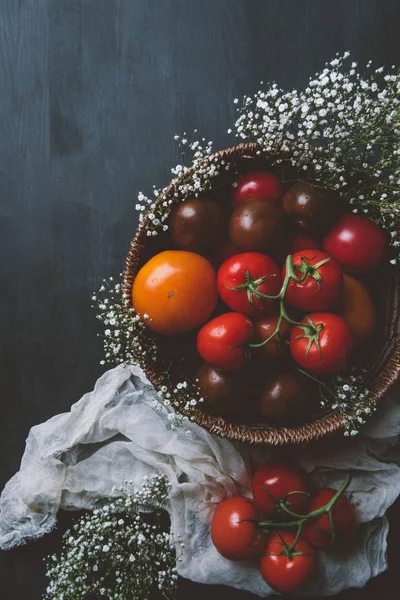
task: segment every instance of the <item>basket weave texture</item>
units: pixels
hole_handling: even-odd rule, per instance
[[[382,329],[379,342],[371,361],[372,366],[368,378],[373,382],[368,400],[371,407],[375,406],[395,381],[400,377],[400,272],[398,268],[388,270],[379,299],[378,309],[381,316]],[[332,410],[311,422],[299,426],[275,428],[259,424],[254,425],[227,422],[224,418],[213,416],[197,408],[194,415],[195,422],[213,434],[233,440],[255,444],[277,446],[304,443],[322,438],[344,429],[343,418],[338,411]],[[143,262],[142,255],[148,243],[147,229],[148,221],[145,217],[139,225],[130,245],[123,277],[123,290],[130,298],[134,279]],[[254,143],[247,143],[217,152],[211,158],[236,164],[259,157],[259,146]],[[156,388],[162,384],[159,373],[151,367],[145,368],[147,376]],[[163,195],[171,198],[176,190],[176,185],[171,184]],[[159,197],[156,202],[162,201]],[[189,176],[187,172],[183,177]]]

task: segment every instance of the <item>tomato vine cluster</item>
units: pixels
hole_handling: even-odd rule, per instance
[[[292,593],[303,587],[311,579],[316,567],[316,550],[326,550],[345,547],[352,542],[356,532],[356,520],[353,508],[345,493],[350,483],[350,477],[346,476],[339,490],[323,488],[313,492],[307,476],[297,465],[276,461],[270,461],[255,472],[252,478],[252,499],[238,496],[225,499],[217,507],[211,520],[211,538],[216,549],[221,555],[230,560],[259,560],[261,574],[267,583],[275,590],[282,593]]]
[[[355,349],[369,339],[375,328],[375,308],[362,277],[378,268],[388,253],[388,241],[384,230],[367,218],[354,214],[336,192],[300,181],[283,182],[273,171],[259,169],[243,172],[230,187],[215,188],[212,192],[188,198],[174,207],[167,222],[168,230],[163,239],[164,249],[156,254],[139,270],[132,287],[132,306],[147,326],[160,336],[169,338],[171,347],[181,344],[197,369],[195,377],[207,411],[229,419],[255,420],[279,426],[305,422],[318,412],[321,389],[334,376],[348,368]]]

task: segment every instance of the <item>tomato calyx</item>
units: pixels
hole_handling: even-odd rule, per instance
[[[247,269],[244,272],[245,279],[245,283],[239,285],[231,288],[225,285],[225,287],[231,291],[239,291],[246,290],[248,300],[251,305],[254,305],[253,296],[255,296],[259,299],[275,299],[279,296],[268,296],[264,294],[258,289],[261,284],[267,279],[267,276],[263,276],[255,280],[252,277]],[[275,274],[272,274],[271,277],[275,276]]]
[[[293,279],[298,283],[303,283],[307,277],[313,278],[316,282],[317,286],[317,290],[315,290],[314,294],[318,292],[321,288],[322,277],[318,269],[325,264],[330,261],[332,257],[330,256],[313,265],[312,265],[307,261],[305,257],[301,257],[301,264],[294,267],[297,272],[301,273],[301,277],[294,277]]]
[[[287,500],[275,500],[276,506],[292,519],[280,522],[274,521],[262,521],[258,523],[259,530],[269,532],[273,530],[291,528],[297,528],[296,536],[293,542],[287,549],[283,546],[286,555],[290,558],[290,553],[292,553],[301,535],[304,525],[309,521],[327,513],[330,525],[330,532],[326,534],[330,536],[330,545],[335,541],[335,529],[332,512],[336,503],[345,492],[349,486],[351,481],[351,476],[347,474],[341,486],[327,503],[323,506],[305,515],[298,514],[289,508]]]
[[[306,351],[306,356],[308,359],[308,354],[314,342],[316,346],[318,351],[318,352],[323,360],[319,339],[319,334],[323,327],[323,323],[316,324],[306,315],[306,319],[308,322],[308,324],[301,324],[297,326],[304,331],[304,335],[296,336],[296,339],[307,339],[308,343]]]
[[[278,529],[276,532],[280,539],[281,540],[282,550],[281,552],[265,552],[272,556],[286,556],[289,560],[293,560],[294,556],[310,556],[314,554],[314,552],[307,552],[299,551],[295,549],[300,537],[301,530],[299,529],[293,542],[289,546],[283,537],[280,531]]]

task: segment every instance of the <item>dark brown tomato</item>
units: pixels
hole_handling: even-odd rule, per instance
[[[235,244],[244,251],[250,251],[268,253],[270,250],[282,247],[288,234],[288,224],[286,216],[280,206],[262,199],[256,199],[238,205],[231,216],[230,223],[230,237],[234,244]]]
[[[281,371],[268,375],[266,379],[259,395],[258,406],[258,413],[264,421],[272,425],[286,425],[295,424],[307,421],[318,408],[319,393],[317,384],[307,376],[303,375],[293,368],[288,367]]]
[[[343,202],[339,195],[334,191],[317,186],[312,186],[306,183],[300,182],[296,182],[285,194],[283,200],[283,208],[286,213],[295,220],[297,226],[304,230],[309,230],[312,232],[323,233],[329,230],[339,218],[343,212]]]
[[[254,355],[259,358],[266,359],[274,359],[283,358],[290,354],[289,349],[289,340],[292,327],[288,321],[284,320],[281,326],[279,335],[272,338],[269,342],[258,348],[254,348]],[[276,330],[279,318],[279,315],[265,315],[253,321],[253,338],[252,342],[256,344],[268,339]]]
[[[226,230],[227,224],[226,217],[222,209],[216,201],[207,197],[201,197],[199,198],[191,198],[178,205],[173,211],[170,218],[169,227],[171,236],[173,240],[180,248],[200,253],[210,253],[219,245],[220,241]]]
[[[198,370],[196,374],[197,384],[201,393],[204,398],[204,406],[210,414],[228,418],[236,418],[245,413],[245,410],[249,403],[249,392],[246,388],[246,380],[243,371],[229,372],[224,372],[204,363]]]

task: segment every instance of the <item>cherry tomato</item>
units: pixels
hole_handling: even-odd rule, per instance
[[[197,339],[197,348],[198,352],[204,361],[218,369],[232,371],[241,368],[246,363],[248,350],[247,345],[252,335],[252,324],[250,320],[242,314],[235,312],[229,312],[221,315],[208,322],[200,329]]]
[[[229,226],[231,240],[243,251],[260,252],[268,253],[272,249],[276,250],[286,244],[289,234],[287,218],[281,207],[275,204],[259,199],[255,199],[238,205],[231,216]]]
[[[347,274],[344,274],[342,290],[334,309],[334,312],[343,318],[349,327],[353,335],[355,345],[360,345],[367,341],[373,333],[376,325],[376,310],[372,300],[367,289],[362,282]]]
[[[267,540],[264,552],[260,560],[260,567],[261,573],[264,579],[275,591],[286,594],[290,594],[302,588],[309,580],[315,569],[315,552],[311,545],[302,539],[299,539],[293,547],[292,552],[288,552],[285,548],[290,548],[295,541],[295,532],[284,530],[278,530],[270,535]]]
[[[307,422],[319,409],[319,402],[320,396],[318,384],[309,377],[301,373],[293,367],[287,366],[282,369],[271,372],[265,378],[258,396],[257,408],[257,412],[263,422],[272,425],[287,426]]]
[[[211,414],[233,419],[245,414],[248,412],[249,396],[249,392],[246,375],[243,371],[224,372],[204,363],[197,371],[196,376],[200,392],[205,401],[205,408]]]
[[[355,535],[357,525],[354,510],[350,502],[346,496],[342,495],[335,503],[332,512],[333,531],[328,513],[325,511],[320,515],[311,519],[304,524],[302,531],[302,537],[316,548],[325,549],[332,546],[339,547],[345,547],[352,541]],[[332,498],[337,491],[329,488],[325,488],[318,491],[312,499],[309,509],[309,513],[313,512],[326,505]]]
[[[144,315],[149,315],[145,321],[152,330],[164,335],[171,335],[183,333],[199,326],[207,320],[213,311],[217,303],[216,276],[214,269],[206,259],[195,253],[183,251],[164,251],[151,258],[140,270],[136,276],[132,289],[132,302],[135,312],[145,319]]]
[[[330,310],[340,294],[343,282],[343,274],[341,269],[336,260],[323,251],[310,249],[312,250],[303,250],[294,254],[292,257],[295,275],[299,278],[306,278],[301,282],[291,279],[288,286],[285,298],[288,303],[304,312],[313,311],[323,311]],[[282,279],[286,274],[286,265],[282,270]]]
[[[341,218],[327,235],[323,242],[323,246],[324,250],[334,257],[342,267],[344,271],[354,274],[364,274],[372,271],[380,265],[388,253],[388,241],[384,230],[380,227],[368,219],[354,214],[346,214]]]
[[[233,188],[232,197],[232,206],[235,207],[239,204],[254,199],[261,199],[274,202],[278,202],[283,193],[282,185],[279,179],[272,173],[265,171],[253,171],[243,175],[239,180],[236,187]]]
[[[218,292],[223,302],[233,310],[249,316],[261,315],[271,311],[276,306],[276,301],[266,299],[257,294],[263,294],[271,296],[278,294],[282,284],[279,270],[276,264],[266,255],[254,252],[248,252],[235,255],[224,262],[219,269],[217,276],[217,286]]]
[[[282,516],[283,512],[279,509],[274,501],[286,501],[288,509],[300,514],[305,514],[310,502],[310,485],[306,474],[301,468],[296,465],[292,465],[285,462],[271,460],[257,470],[253,475],[251,485],[254,502],[267,518],[278,513]]]
[[[290,255],[300,251],[307,249],[316,249],[320,248],[319,243],[314,239],[307,235],[303,233],[296,233],[293,237],[291,241],[291,245],[289,251]]]
[[[315,374],[330,375],[335,374],[344,369],[348,362],[353,348],[353,338],[350,329],[343,319],[331,313],[318,312],[307,315],[300,321],[305,325],[311,325],[315,332],[311,333],[307,327],[295,326],[292,330],[290,341],[290,348],[293,359],[305,369]]]
[[[343,204],[339,195],[334,191],[323,188],[319,186],[313,186],[304,182],[296,182],[284,195],[282,204],[284,210],[296,223],[299,228],[315,232],[326,232],[337,220],[343,211]]]
[[[271,340],[262,346],[254,349],[255,356],[262,358],[269,359],[283,358],[288,355],[289,346],[288,342],[292,326],[288,321],[284,320],[281,325],[279,335],[274,336]],[[253,323],[254,339],[251,341],[256,344],[268,339],[276,330],[278,323],[279,315],[266,315],[256,319]]]
[[[213,199],[206,197],[201,197],[197,198],[190,198],[179,204],[172,211],[169,222],[169,230],[172,238],[179,247],[185,250],[202,253],[207,253],[214,250],[225,230],[227,225],[227,219],[220,205]]]
[[[217,267],[218,267],[229,258],[235,255],[240,253],[240,249],[230,240],[228,240],[220,246],[217,251],[215,258],[215,263]]]
[[[216,549],[221,555],[230,560],[245,560],[254,559],[262,553],[265,545],[266,536],[258,530],[257,524],[250,521],[256,521],[260,520],[260,515],[258,510],[251,500],[240,496],[225,499],[219,503],[216,509],[211,522],[211,539]]]

